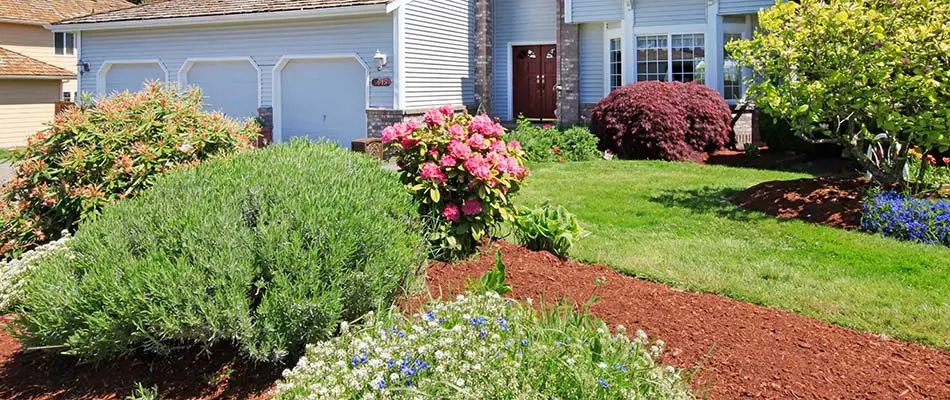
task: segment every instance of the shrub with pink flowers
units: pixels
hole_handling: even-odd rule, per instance
[[[19,160],[15,176],[0,188],[0,259],[13,258],[39,244],[57,239],[62,231],[74,231],[81,220],[96,214],[106,205],[120,199],[134,196],[151,185],[156,175],[177,166],[195,164],[209,158],[249,148],[261,131],[255,122],[239,123],[221,115],[202,111],[202,93],[196,89],[181,93],[176,87],[151,82],[143,91],[136,93],[123,93],[103,99],[93,106],[72,108],[59,114],[49,127],[31,137]]]
[[[529,172],[524,165],[524,151],[517,141],[505,142],[505,128],[486,115],[472,116],[466,112],[456,113],[450,105],[427,111],[422,122],[411,120],[388,127],[382,132],[382,140],[394,150],[394,157],[401,171],[403,183],[418,200],[421,214],[434,220],[430,241],[433,245],[433,256],[439,258],[452,258],[472,253],[482,238],[491,235],[498,224],[513,219],[510,197],[516,192]]]

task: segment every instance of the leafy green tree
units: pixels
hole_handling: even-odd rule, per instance
[[[886,182],[901,181],[908,150],[915,145],[923,151],[946,151],[950,146],[950,3],[945,0],[801,0],[797,2],[782,2],[759,14],[760,29],[754,39],[731,42],[728,47],[741,65],[755,70],[758,78],[750,85],[749,97],[768,113],[791,120],[796,135],[812,143],[837,143],[850,150],[851,155],[862,163],[875,178]],[[877,151],[867,151],[868,146],[886,136],[889,145],[876,145]]]

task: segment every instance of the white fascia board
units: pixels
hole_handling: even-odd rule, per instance
[[[303,10],[220,15],[192,17],[151,19],[92,23],[73,23],[48,25],[47,28],[55,32],[95,31],[104,30],[129,29],[224,24],[229,23],[283,21],[305,19],[386,14],[387,7],[384,3],[379,5],[369,5]]]
[[[414,1],[415,0],[394,0],[389,3],[386,7],[386,13],[390,13],[396,10],[405,6]]]

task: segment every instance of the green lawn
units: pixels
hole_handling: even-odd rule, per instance
[[[801,174],[678,163],[631,161],[533,165],[533,175],[518,197],[518,203],[528,205],[550,200],[575,212],[592,235],[578,243],[571,255],[580,260],[605,264],[627,273],[690,290],[717,293],[745,301],[781,308],[849,327],[950,349],[950,249],[914,244],[795,221],[781,221],[763,214],[742,210],[725,201],[729,195],[760,182],[808,177]]]

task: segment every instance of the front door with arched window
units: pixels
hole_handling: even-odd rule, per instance
[[[513,99],[514,117],[524,116],[529,119],[554,119],[557,100],[557,45],[532,45],[530,46],[516,46],[512,47],[513,61]]]

